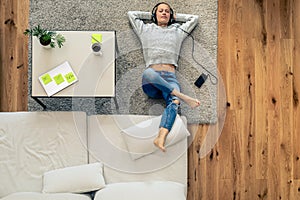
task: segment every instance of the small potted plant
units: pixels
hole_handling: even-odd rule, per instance
[[[49,31],[40,27],[40,25],[37,26],[31,29],[26,29],[24,33],[25,35],[36,36],[39,40],[41,45],[45,46],[50,46],[51,48],[55,48],[56,44],[60,48],[62,47],[64,42],[66,41],[65,37],[61,34],[57,33],[53,31]]]

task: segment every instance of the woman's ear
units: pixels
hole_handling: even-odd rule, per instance
[[[173,12],[173,18],[175,22],[176,20],[176,14],[177,13]]]
[[[152,13],[151,18],[154,23],[157,24],[156,14],[156,10],[153,10]]]
[[[170,18],[169,25],[175,22],[176,21],[176,17],[175,13],[173,9],[171,9],[171,13]]]

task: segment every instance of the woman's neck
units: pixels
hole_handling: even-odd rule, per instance
[[[167,27],[168,24],[162,23],[158,23],[158,26],[163,27]]]

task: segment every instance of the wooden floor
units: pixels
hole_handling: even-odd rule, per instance
[[[29,0],[0,0],[0,111],[23,111],[27,109],[28,74],[28,38],[23,35],[24,30],[28,27],[29,9]]]
[[[205,134],[206,127],[199,127],[196,142],[190,147],[189,200],[208,199],[247,199],[252,200],[257,199],[280,200],[300,199],[300,110],[299,103],[300,79],[300,0],[219,0],[218,68],[224,81],[227,95],[227,115],[222,134],[217,144],[210,154],[204,159],[198,159],[197,152]]]
[[[209,126],[190,125],[189,129],[194,133],[195,139],[189,149],[189,177],[188,200],[195,200],[262,199],[274,200],[279,199],[287,200],[300,198],[300,110],[299,103],[300,81],[300,0],[219,0],[218,53],[218,68],[224,81],[227,97],[226,121],[217,144],[205,158],[199,159],[199,150],[202,144]],[[0,111],[6,111],[27,110],[27,70],[28,66],[26,38],[22,35],[28,16],[29,0],[1,0],[0,15],[0,64]]]

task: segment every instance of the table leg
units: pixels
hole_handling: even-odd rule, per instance
[[[32,97],[38,104],[42,106],[44,111],[48,109],[47,108],[45,104],[40,100],[39,101],[38,97]]]

